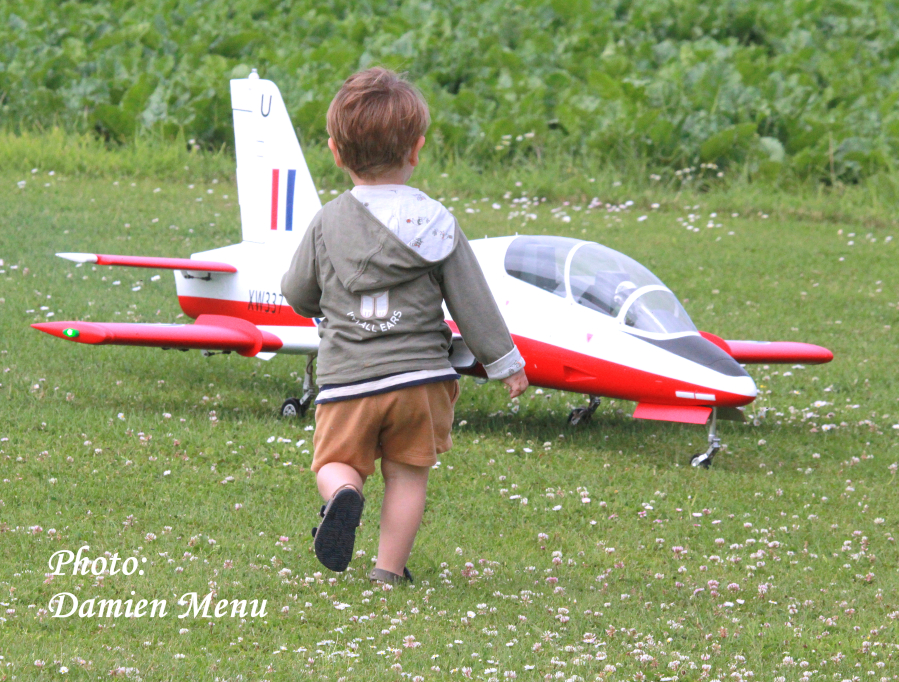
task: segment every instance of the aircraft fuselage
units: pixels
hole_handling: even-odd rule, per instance
[[[471,241],[497,303],[524,358],[530,383],[541,387],[664,405],[736,407],[752,402],[758,392],[752,379],[735,360],[694,331],[668,334],[640,333],[607,314],[584,307],[571,298],[552,294],[513,277],[503,268],[503,257],[514,236]],[[225,315],[249,321],[264,331],[275,331],[283,342],[280,353],[308,354],[316,351],[318,342],[316,321],[297,315],[280,293],[280,281],[293,255],[295,241],[280,243],[243,243],[192,255],[193,258],[228,263],[238,268],[236,274],[211,272],[202,274],[174,271],[179,302],[184,313],[194,318],[204,315]],[[461,372],[477,374],[480,368],[459,367]],[[456,330],[447,311],[447,322]]]

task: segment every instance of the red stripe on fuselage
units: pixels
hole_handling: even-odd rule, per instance
[[[699,405],[712,403],[675,397],[676,391],[715,394],[714,406],[741,406],[752,402],[754,397],[731,393],[666,377],[579,353],[521,336],[513,335],[514,341],[526,362],[526,372],[531,385],[640,402],[668,405]]]
[[[196,318],[201,315],[223,315],[245,320],[257,325],[286,326],[314,326],[313,320],[301,316],[295,313],[288,303],[283,301],[283,296],[277,295],[277,300],[273,302],[264,300],[256,301],[237,301],[199,297],[183,296],[178,297],[181,308],[184,313],[192,318]]]
[[[279,185],[279,169],[272,169],[272,186],[271,221],[271,230],[276,230],[278,221],[278,207]]]

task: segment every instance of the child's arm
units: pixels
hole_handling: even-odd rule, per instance
[[[467,345],[475,356],[484,366],[489,378],[505,381],[513,397],[524,391],[527,386],[527,380],[524,374],[524,361],[513,342],[478,262],[465,236],[457,224],[455,234],[458,242],[453,252],[443,263],[439,273],[441,289],[449,311]]]
[[[293,258],[289,269],[283,276],[281,282],[281,291],[287,301],[298,314],[309,318],[322,316],[320,301],[322,293],[315,256],[315,240],[316,227],[321,217],[317,215],[307,230]]]

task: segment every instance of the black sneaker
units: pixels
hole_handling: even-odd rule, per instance
[[[394,585],[404,583],[414,583],[412,575],[408,568],[404,567],[402,576],[383,569],[377,568],[373,568],[368,575],[368,577],[371,583],[381,583]]]
[[[318,528],[317,526],[311,529],[311,537],[314,539],[316,535]],[[326,505],[322,505],[319,514],[320,517],[324,517],[325,509],[326,509]]]
[[[330,570],[338,572],[345,571],[352,558],[355,538],[355,529],[359,526],[364,505],[364,497],[352,486],[346,486],[337,490],[324,508],[322,514],[322,521],[314,535],[314,548],[316,556],[321,563]]]

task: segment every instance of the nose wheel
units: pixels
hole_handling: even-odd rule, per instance
[[[581,423],[586,423],[590,421],[593,415],[600,404],[601,398],[597,396],[590,396],[590,401],[587,407],[581,407],[572,409],[568,416],[567,422],[573,426],[577,426]]]
[[[706,451],[692,456],[689,463],[693,467],[701,467],[707,469],[711,466],[713,458],[720,449],[721,441],[717,434],[717,408],[713,408],[712,412],[712,416],[708,438],[708,447]]]
[[[282,417],[290,418],[303,417],[312,403],[316,393],[313,379],[315,355],[310,355],[307,359],[303,386],[304,392],[301,398],[290,397],[285,400],[281,407],[280,412]]]

